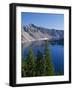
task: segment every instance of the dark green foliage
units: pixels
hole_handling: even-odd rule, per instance
[[[28,69],[26,60],[22,60],[22,77],[28,76],[27,75],[27,69]]]
[[[45,75],[51,76],[54,75],[54,69],[51,58],[50,51],[48,47],[48,41],[46,41],[45,50],[45,66],[44,64],[45,70]]]
[[[35,76],[35,58],[31,47],[29,50],[29,51],[27,59],[27,67],[28,67],[27,71],[27,75],[28,77]]]
[[[43,74],[44,72],[43,73],[44,67],[43,60],[43,56],[41,52],[39,51],[38,51],[36,63],[36,76],[43,76]]]
[[[32,48],[30,47],[28,55],[26,59],[27,60],[22,60],[22,77],[28,77],[41,76],[51,76],[55,75],[54,70],[54,69],[51,58],[50,51],[48,47],[48,42],[46,42],[45,47],[45,51],[44,55],[39,51],[38,50],[37,57],[35,58]]]

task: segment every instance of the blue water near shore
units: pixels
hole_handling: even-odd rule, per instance
[[[64,75],[64,46],[63,41],[59,42],[60,41],[54,41],[56,42],[51,41],[53,42],[49,42],[48,47],[50,51],[51,58],[54,68],[56,74],[61,73],[61,75]],[[43,56],[44,55],[45,43],[45,41],[36,41],[34,42],[28,42],[23,44],[22,47],[23,47],[22,50],[22,58],[26,58],[28,54],[30,46],[31,47],[32,47],[35,57],[37,56],[38,49],[41,53],[42,51]]]

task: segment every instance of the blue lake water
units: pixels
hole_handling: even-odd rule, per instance
[[[58,75],[58,73],[61,73],[61,75],[64,75],[64,46],[63,41],[51,41],[53,42],[49,42],[48,47],[50,51],[51,58],[54,68],[56,75]],[[22,58],[26,58],[28,54],[30,46],[31,47],[32,47],[35,57],[37,56],[38,49],[41,53],[42,51],[43,56],[44,55],[45,43],[45,41],[35,41],[33,42],[28,42],[23,44],[22,47]]]

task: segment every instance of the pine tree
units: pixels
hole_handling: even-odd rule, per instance
[[[27,64],[26,60],[23,59],[22,62],[22,77],[26,77],[27,75],[27,67],[28,69]]]
[[[51,58],[50,51],[48,45],[48,41],[46,41],[45,48],[45,65],[44,63],[45,71],[45,75],[50,76],[54,75],[54,69]]]
[[[44,65],[43,62],[43,56],[41,52],[39,50],[37,54],[36,67],[36,76],[43,76]]]
[[[35,59],[33,51],[31,47],[30,47],[27,59],[27,65],[28,69],[27,72],[27,76],[30,77],[35,76]]]

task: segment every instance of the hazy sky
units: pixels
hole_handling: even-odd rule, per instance
[[[38,26],[44,27],[49,29],[53,29],[64,30],[64,15],[62,14],[53,14],[45,13],[47,14],[43,13],[34,13],[26,12],[22,12],[21,15],[21,19],[22,25],[34,24]]]

